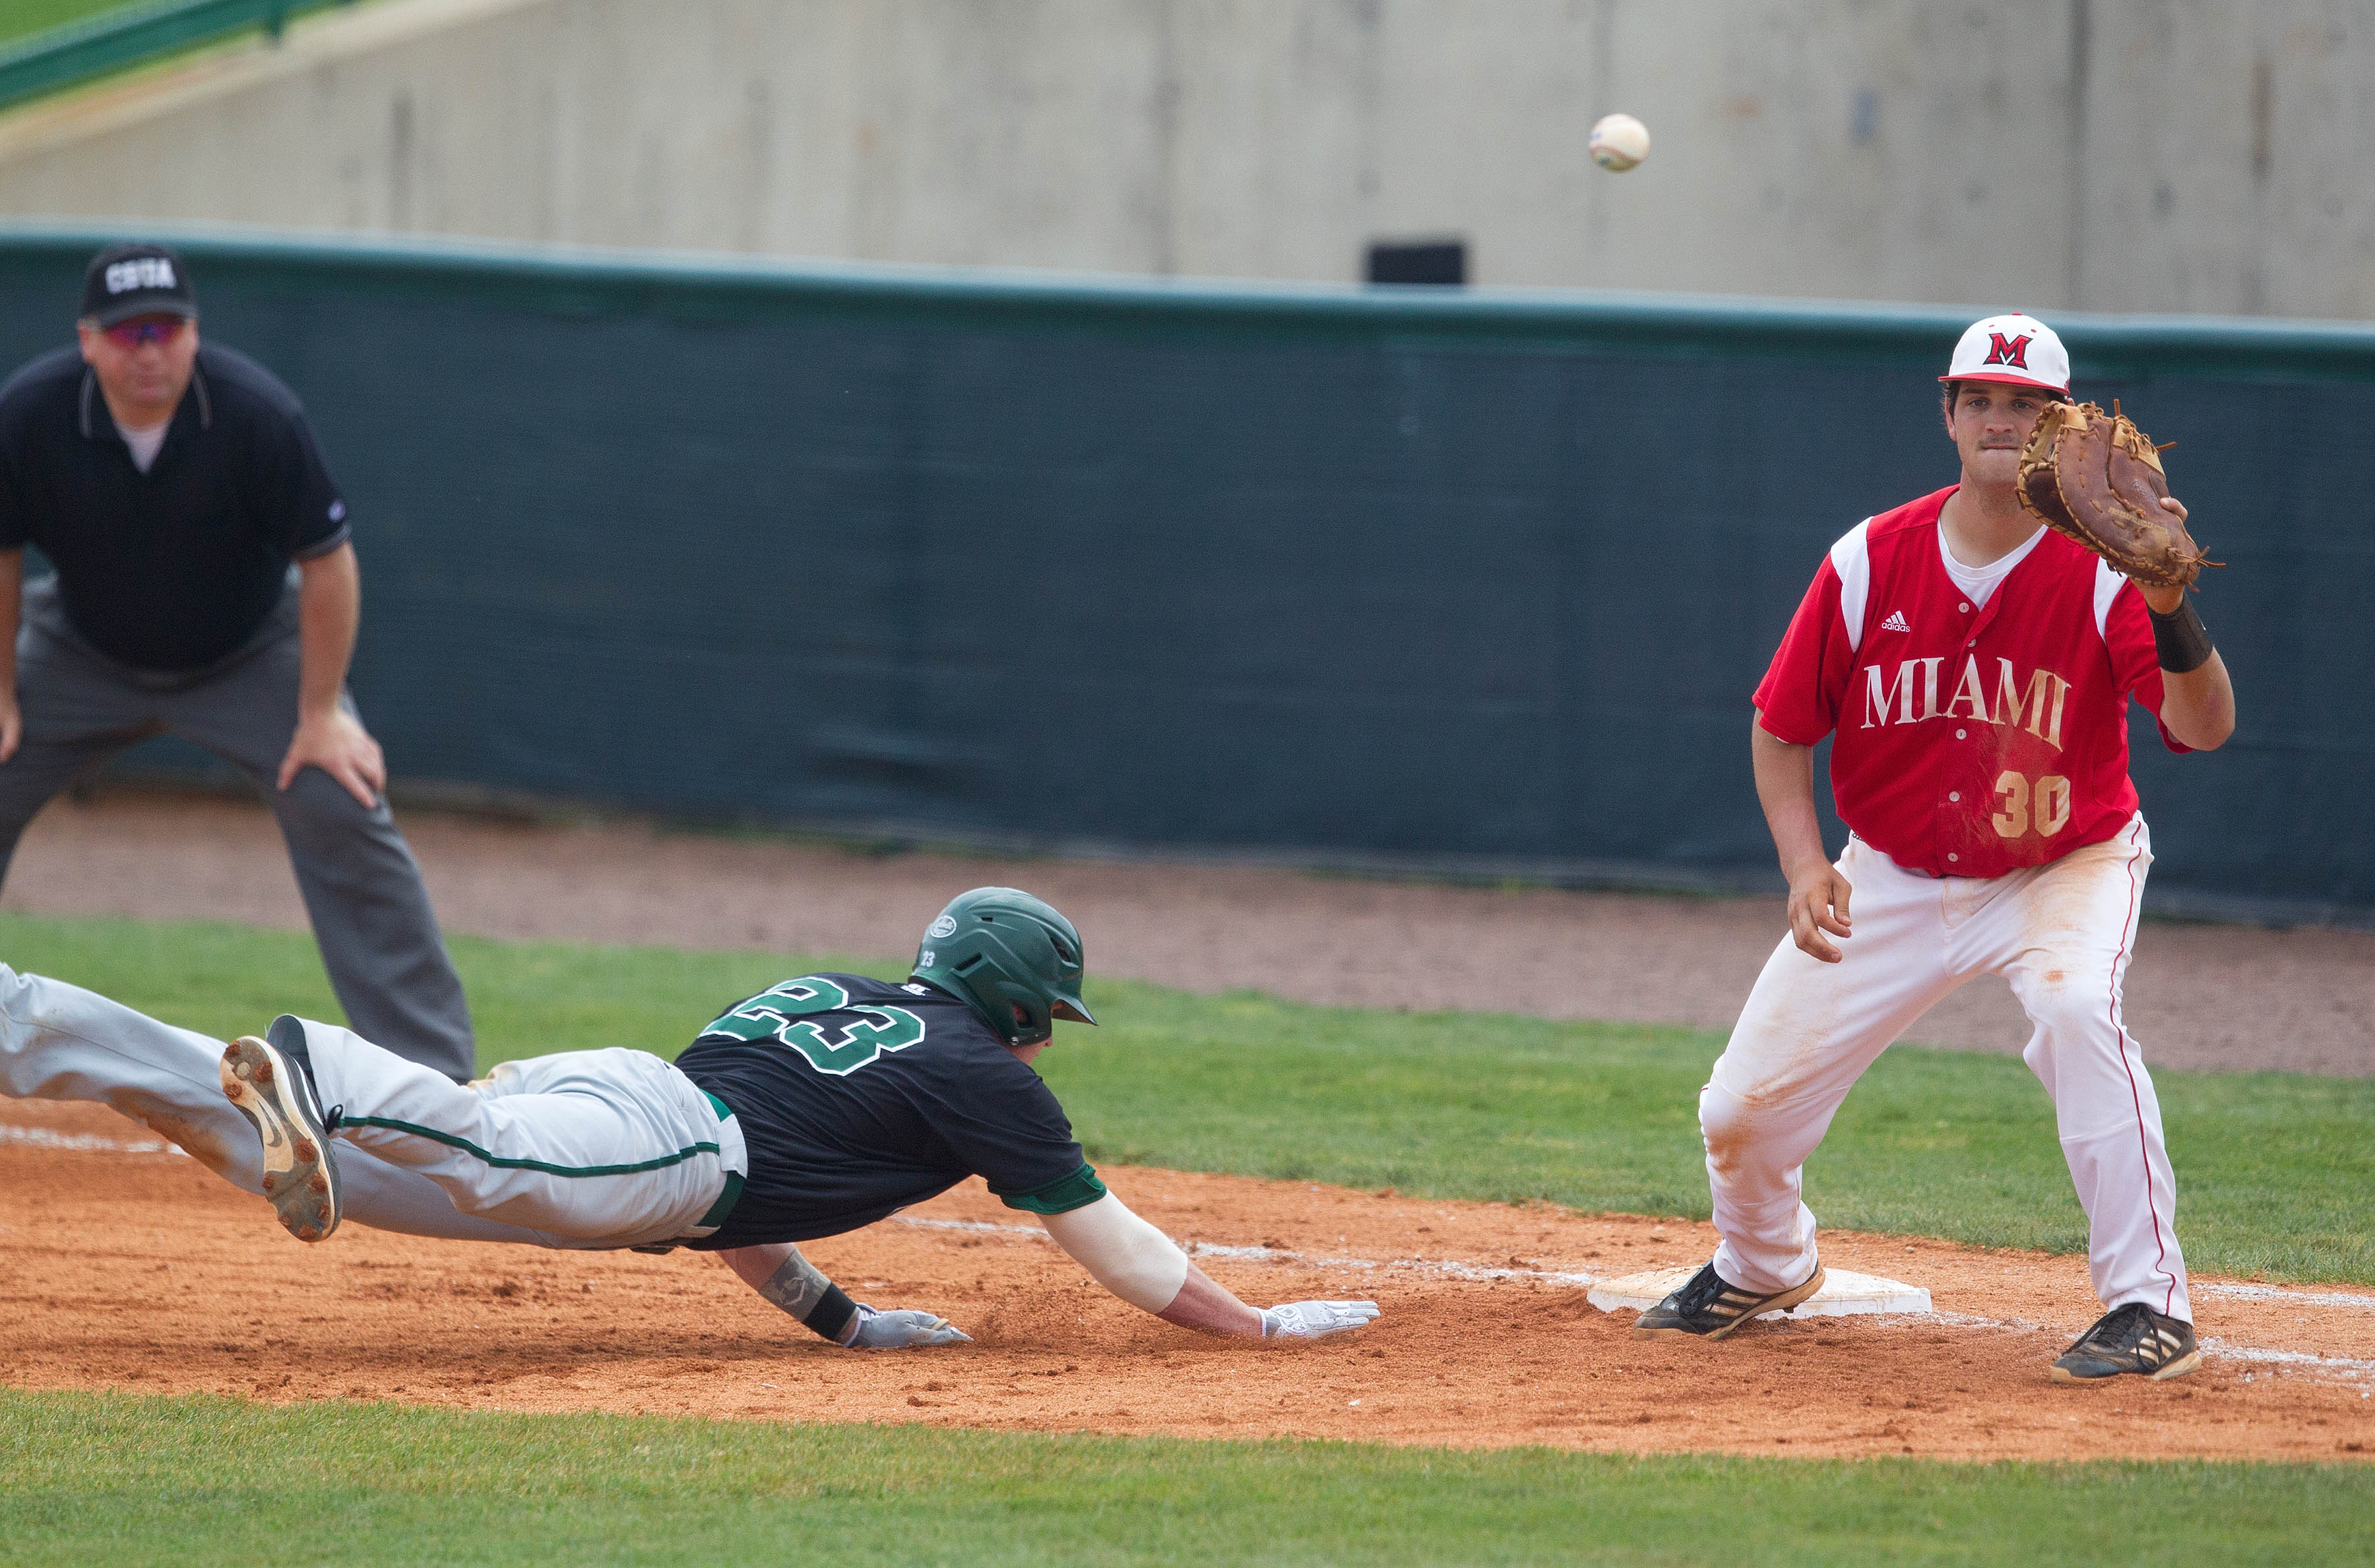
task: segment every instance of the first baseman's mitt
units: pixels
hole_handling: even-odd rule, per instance
[[[2017,494],[2022,507],[2047,525],[2082,544],[2134,581],[2152,587],[2191,587],[2207,560],[2177,516],[2157,504],[2169,491],[2156,447],[2120,411],[2109,414],[2094,404],[2054,403],[2046,407],[2018,462]]]

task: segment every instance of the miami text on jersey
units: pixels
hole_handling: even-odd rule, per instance
[[[2071,682],[2053,671],[2038,667],[2022,683],[2011,660],[1996,657],[1997,683],[1991,699],[1985,690],[1979,657],[1967,655],[1961,676],[1942,707],[1940,701],[1944,657],[1907,659],[1898,663],[1892,677],[1881,664],[1865,666],[1866,698],[1862,727],[1868,729],[1893,724],[1914,724],[1939,718],[1960,718],[2026,729],[2057,750],[2061,749],[2063,711]]]

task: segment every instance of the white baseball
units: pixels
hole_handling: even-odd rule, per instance
[[[1650,146],[1650,135],[1641,121],[1629,114],[1619,112],[1604,116],[1596,123],[1589,133],[1589,148],[1592,159],[1602,168],[1617,173],[1631,170],[1647,159]]]

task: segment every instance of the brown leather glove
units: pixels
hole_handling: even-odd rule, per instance
[[[2170,493],[2157,450],[2147,437],[2119,411],[2108,414],[2094,403],[2050,405],[2041,416],[2019,461],[2017,492],[2021,507],[2048,526],[2074,539],[2139,584],[2156,587],[2190,587],[2208,561],[2179,518],[2157,503]]]

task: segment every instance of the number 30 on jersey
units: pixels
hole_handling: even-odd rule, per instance
[[[2033,828],[2040,836],[2050,837],[2067,824],[2071,812],[2071,784],[2067,777],[2048,774],[2033,780],[2008,769],[2000,774],[1993,786],[1997,809],[1991,820],[2001,837],[2020,838]]]
[[[899,1051],[925,1038],[926,1025],[916,1015],[903,1008],[852,1005],[847,991],[823,976],[806,976],[786,982],[738,1006],[701,1032],[705,1035],[726,1035],[754,1042],[773,1038],[798,1052],[821,1072],[846,1077],[887,1053]],[[855,1016],[823,1024],[804,1015],[842,1011]]]

